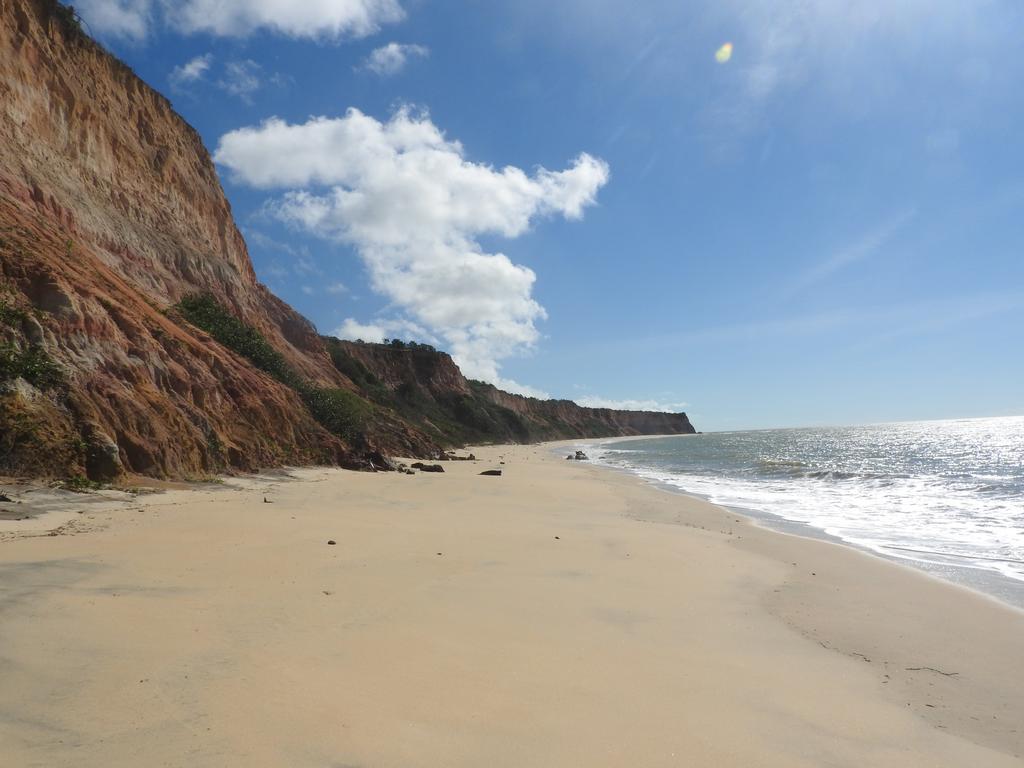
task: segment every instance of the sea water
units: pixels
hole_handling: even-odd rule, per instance
[[[653,481],[753,515],[785,530],[816,534],[920,566],[940,576],[982,590],[1020,606],[1024,604],[1024,417],[1012,417],[884,424],[863,426],[764,430],[628,440],[585,446],[597,462],[630,471]]]

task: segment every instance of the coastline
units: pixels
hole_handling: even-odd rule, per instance
[[[369,475],[324,468],[232,481],[227,486],[141,496],[113,509],[86,509],[53,535],[11,533],[15,523],[0,523],[0,621],[5,683],[0,688],[0,737],[15,765],[245,764],[254,766],[421,765],[744,765],[1024,765],[1024,694],[1017,678],[1024,614],[974,592],[851,547],[777,532],[695,497],[662,491],[638,477],[565,460],[553,452],[561,444],[472,448],[480,462],[448,462],[444,475]],[[491,467],[504,470],[501,479],[478,476]]]
[[[925,574],[942,582],[968,591],[984,599],[992,600],[1018,611],[1024,611],[1024,582],[1005,575],[997,570],[980,568],[956,562],[948,557],[942,562],[942,556],[933,552],[919,553],[939,560],[913,556],[910,549],[903,555],[840,537],[813,525],[754,508],[719,502],[709,496],[688,490],[678,485],[645,476],[634,469],[598,461],[591,455],[592,462],[601,468],[624,473],[663,491],[696,499],[743,517],[753,524],[784,535],[788,535],[836,544]],[[550,444],[556,448],[568,447],[600,450],[604,445],[652,439],[687,437],[676,435],[656,435],[569,441],[561,441]]]

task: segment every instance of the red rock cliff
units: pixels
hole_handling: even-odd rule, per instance
[[[0,471],[36,473],[82,471],[90,450],[96,462],[117,457],[127,470],[179,477],[227,468],[344,459],[346,447],[310,419],[295,393],[212,342],[203,334],[167,318],[162,312],[188,293],[209,292],[264,335],[298,372],[316,382],[347,385],[331,364],[313,327],[259,284],[209,156],[196,132],[175,113],[166,99],[139,80],[128,68],[59,18],[57,4],[46,0],[0,0],[0,300],[7,309],[7,322],[0,324],[0,341],[10,350],[37,343],[71,378],[68,397],[43,396],[22,385],[4,396]]]
[[[322,338],[305,319],[259,284],[208,153],[197,133],[174,111],[169,102],[84,34],[56,0],[0,0],[0,474],[112,477],[126,471],[158,476],[189,477],[236,469],[319,462],[364,466],[381,451],[424,457],[461,442],[693,431],[684,414],[643,414],[584,409],[566,401],[543,402],[514,396],[465,379],[449,356],[431,349],[349,344]],[[259,338],[259,356],[217,335],[222,344],[190,322],[175,305],[200,294],[224,324],[241,322],[247,339]]]

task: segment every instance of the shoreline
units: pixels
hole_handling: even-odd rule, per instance
[[[118,508],[86,510],[57,534],[0,538],[0,620],[6,683],[0,687],[0,737],[18,765],[178,764],[191,749],[190,765],[315,766],[637,765],[816,766],[823,764],[1024,766],[1024,695],[1016,678],[1024,614],[995,600],[851,547],[774,531],[693,496],[661,490],[636,476],[555,456],[559,444],[471,447],[479,462],[448,462],[442,475],[372,475],[322,467],[228,481],[228,485],[141,496]],[[492,467],[504,470],[500,479],[478,476]]]
[[[708,497],[669,483],[645,477],[633,469],[595,461],[591,458],[594,465],[603,469],[624,473],[650,486],[671,494],[686,496],[715,506],[727,512],[740,515],[755,525],[780,534],[835,544],[927,575],[943,583],[964,589],[977,596],[1015,610],[1024,612],[1024,581],[1012,578],[998,571],[954,562],[940,563],[897,554],[845,539],[808,523],[791,520],[780,515],[756,509],[719,503]],[[627,441],[679,437],[675,435],[659,435],[555,442],[552,446],[597,447]]]

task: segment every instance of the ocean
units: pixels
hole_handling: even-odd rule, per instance
[[[657,483],[745,513],[776,529],[835,540],[922,568],[934,574],[1024,608],[1024,416],[835,427],[745,431],[593,443],[581,446],[595,462],[631,472]]]

